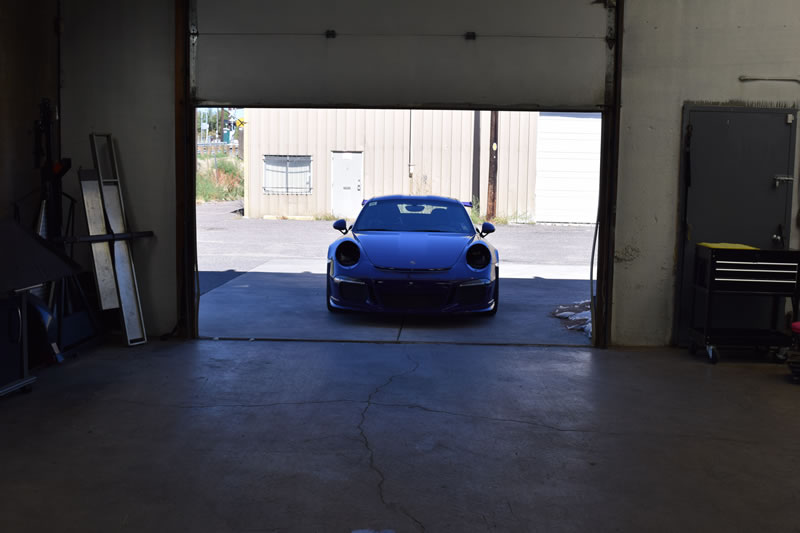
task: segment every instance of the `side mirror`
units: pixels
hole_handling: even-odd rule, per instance
[[[347,224],[345,219],[338,219],[340,220],[336,220],[333,224],[333,228],[345,234],[348,232]]]
[[[494,225],[489,222],[484,222],[482,225],[480,232],[481,237],[485,237],[487,235],[494,232],[496,230],[495,229]]]

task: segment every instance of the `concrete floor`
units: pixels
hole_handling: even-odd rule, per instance
[[[797,531],[800,520],[800,389],[789,380],[787,368],[751,355],[732,355],[715,367],[677,350],[626,351],[561,348],[406,343],[193,341],[184,343],[154,341],[138,348],[104,347],[42,372],[33,392],[0,398],[0,531],[350,532],[360,530],[408,532],[539,531]]]

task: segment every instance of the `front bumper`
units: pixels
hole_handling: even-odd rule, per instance
[[[404,274],[402,275],[384,276],[373,279],[357,278],[341,275],[327,276],[330,290],[330,304],[335,308],[371,312],[435,314],[454,313],[478,313],[491,311],[495,305],[495,276],[488,278],[449,279],[440,275]]]

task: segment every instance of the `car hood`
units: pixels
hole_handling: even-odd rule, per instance
[[[406,269],[443,269],[450,268],[458,260],[466,246],[474,239],[474,235],[447,233],[423,232],[368,232],[355,235],[366,255],[375,266],[381,268]]]

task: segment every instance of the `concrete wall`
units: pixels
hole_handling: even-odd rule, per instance
[[[797,83],[761,82],[742,83],[737,79],[741,75],[799,78],[800,71],[800,9],[796,0],[702,0],[636,0],[626,2],[623,61],[621,133],[613,306],[612,343],[622,345],[661,345],[670,343],[675,280],[679,166],[682,104],[687,101],[797,102],[800,98],[800,87]],[[796,228],[792,240],[797,243]]]
[[[78,2],[64,2],[63,67],[63,153],[73,158],[74,167],[93,168],[89,139],[90,132],[111,133],[115,138],[129,226],[134,230],[154,230],[156,238],[136,241],[132,247],[147,332],[152,335],[171,331],[177,320],[175,210],[174,88],[175,80],[174,55],[174,5],[171,1],[147,0],[120,3],[89,0]],[[76,174],[65,187],[80,198]],[[78,231],[86,227],[82,221]]]
[[[3,2],[0,6],[0,219],[12,216],[12,202],[38,188],[40,184],[39,172],[34,167],[33,149],[34,143],[33,123],[39,118],[39,103],[42,98],[49,98],[55,107],[58,95],[58,41],[56,29],[57,0],[38,0],[25,2]],[[38,199],[38,195],[34,194],[32,200]]]

